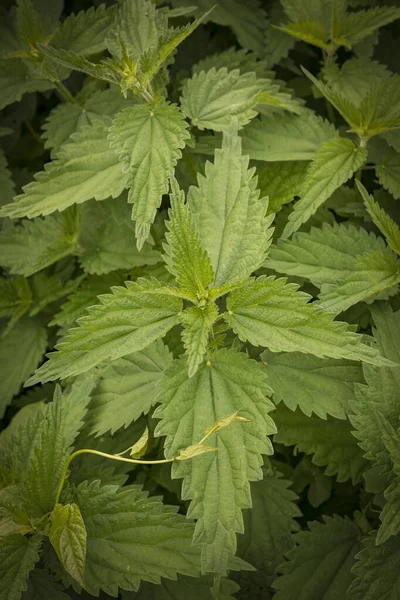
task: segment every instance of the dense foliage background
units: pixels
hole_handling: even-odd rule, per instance
[[[98,2],[94,0],[9,0],[0,11],[0,305],[0,600],[63,600],[79,598],[166,599],[389,600],[400,597],[400,306],[398,290],[400,279],[400,82],[398,54],[400,15],[399,3],[350,0],[194,0]]]

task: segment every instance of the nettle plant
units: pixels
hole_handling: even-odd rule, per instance
[[[20,0],[3,13],[0,28],[0,135],[0,262],[1,372],[0,379],[0,600],[100,598],[198,600],[240,598],[382,600],[400,595],[400,307],[398,289],[400,278],[400,78],[393,60],[398,45],[400,8],[366,1],[316,0],[270,2],[231,0],[170,1],[128,0],[89,7],[79,0],[64,8],[62,1]]]

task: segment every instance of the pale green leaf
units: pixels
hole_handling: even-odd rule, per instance
[[[397,224],[374,199],[373,195],[369,195],[367,191],[361,182],[357,181],[357,185],[367,210],[374,223],[385,237],[391,249],[399,255],[400,255],[400,230]]]
[[[313,159],[321,144],[337,136],[334,127],[326,121],[310,112],[300,116],[294,115],[276,116],[272,118],[261,118],[261,120],[255,120],[246,127],[241,134],[243,141],[243,153],[249,155],[252,159],[264,161],[301,161]]]
[[[312,216],[316,211],[332,194],[338,188],[348,180],[364,163],[367,158],[367,149],[355,146],[352,141],[346,138],[337,138],[328,141],[321,146],[317,152],[312,163],[310,164],[301,195],[301,199],[296,203],[292,212],[289,217],[289,221],[282,235],[283,239],[287,238]]]
[[[309,302],[310,296],[298,290],[298,285],[288,284],[285,279],[262,276],[228,295],[226,320],[242,341],[248,341],[253,345],[267,347],[275,352],[281,351],[309,353],[319,357],[342,358],[358,360],[377,365],[389,364],[376,350],[362,343],[362,337],[350,330],[346,323],[334,321],[332,314],[324,312],[320,308]]]
[[[258,95],[269,86],[270,81],[265,79],[257,79],[255,73],[240,73],[239,69],[229,71],[225,66],[218,70],[213,67],[210,71],[192,75],[191,79],[187,80],[183,88],[181,100],[182,111],[193,122],[191,123],[200,129],[212,129],[216,131],[227,131],[232,119],[236,119],[241,127],[248,123],[258,113],[254,110],[257,103]]]
[[[399,585],[400,553],[400,536],[398,535],[387,540],[383,545],[376,546],[376,532],[372,532],[368,537],[363,540],[363,549],[357,555],[357,562],[352,570],[355,579],[349,589],[349,598],[355,600],[394,600],[398,597]]]
[[[312,455],[311,459],[314,464],[321,467],[325,467],[325,474],[328,476],[337,475],[337,481],[342,482],[351,479],[354,485],[360,482],[362,472],[366,469],[368,463],[363,457],[363,453],[352,433],[352,427],[348,421],[329,417],[322,419],[314,415],[306,416],[298,410],[293,411],[280,404],[273,414],[279,432],[274,437],[274,441],[289,446],[294,446],[297,452],[302,452]]]
[[[349,13],[340,19],[337,28],[333,37],[333,41],[338,45],[343,45],[350,48],[357,43],[378,29],[400,18],[400,9],[393,6],[377,6],[370,9]]]
[[[285,25],[281,25],[278,29],[282,32],[292,36],[297,39],[316,46],[328,52],[330,48],[328,41],[328,36],[326,30],[322,24],[317,21],[300,21],[293,23],[288,23]]]
[[[182,338],[187,356],[188,370],[189,377],[192,377],[196,372],[199,366],[203,361],[207,346],[212,326],[218,317],[218,309],[214,303],[203,308],[196,306],[189,307],[182,312],[181,321],[183,325]]]
[[[309,279],[314,285],[319,286],[323,284],[334,284],[347,277],[353,276],[358,269],[358,258],[371,251],[387,253],[387,249],[382,239],[371,232],[369,234],[364,228],[357,228],[352,225],[344,223],[335,223],[331,225],[324,223],[321,228],[312,227],[309,232],[298,232],[294,234],[291,240],[278,240],[277,244],[271,246],[266,266],[284,274]]]
[[[382,159],[379,165],[376,166],[376,174],[381,185],[390,192],[395,199],[400,199],[400,164],[399,153],[391,149]]]
[[[101,304],[91,307],[87,315],[79,319],[79,327],[71,329],[66,338],[56,346],[58,352],[51,353],[51,359],[29,380],[29,384],[48,381],[82,373],[107,359],[114,360],[132,352],[141,350],[162,336],[180,321],[178,315],[182,309],[182,301],[178,298],[168,294],[169,288],[157,281],[140,278],[136,281],[127,281],[124,287],[113,287],[112,293],[99,297]]]
[[[82,483],[78,488],[76,501],[81,511],[87,532],[87,550],[85,576],[86,589],[90,594],[98,596],[101,589],[116,598],[119,589],[137,591],[141,580],[158,583],[161,577],[176,579],[177,573],[193,576],[199,575],[199,550],[190,544],[194,526],[185,520],[184,516],[176,514],[177,507],[163,505],[158,498],[147,498],[147,494],[137,486],[120,488],[112,485],[102,486],[99,481]]]
[[[191,214],[184,198],[184,192],[180,190],[176,178],[171,178],[171,208],[169,214],[170,219],[166,223],[168,230],[166,234],[166,239],[164,259],[168,269],[176,279],[179,285],[193,294],[194,300],[204,295],[205,291],[214,279],[213,269],[209,258],[201,247],[198,233],[195,228]]]
[[[312,521],[309,525],[310,531],[302,531],[295,536],[298,546],[288,553],[289,561],[281,566],[280,571],[284,574],[273,583],[277,591],[275,596],[276,600],[320,600],[324,598],[345,598],[347,590],[352,581],[351,569],[355,561],[354,557],[360,548],[360,531],[356,524],[347,518],[323,516],[324,522]]]
[[[114,51],[117,43],[117,54],[121,54],[121,48],[132,58],[136,58],[143,55],[152,48],[157,47],[159,34],[157,24],[156,7],[151,0],[136,0],[133,2],[129,0],[123,0],[120,4],[118,15],[115,21],[114,30],[110,31],[108,42],[110,50]]]
[[[326,284],[322,285],[318,303],[323,309],[331,312],[337,314],[347,309],[358,302],[371,300],[374,295],[385,290],[389,290],[400,281],[400,264],[398,260],[390,250],[386,248],[384,252],[380,252],[372,251],[362,255],[356,260],[354,272],[341,280],[336,284]]]
[[[132,353],[110,363],[100,372],[99,379],[92,393],[92,400],[89,411],[87,421],[92,431],[97,435],[101,435],[110,430],[112,434],[122,427],[128,427],[132,421],[137,421],[142,414],[147,414],[156,401],[159,383],[163,376],[164,371],[171,365],[172,357],[167,347],[159,340],[141,351]]]
[[[24,318],[4,337],[0,339],[0,361],[2,365],[0,377],[0,414],[3,415],[6,407],[10,402],[12,398],[19,390],[22,385],[38,365],[45,351],[47,344],[47,332],[45,327],[38,319],[30,318]]]
[[[35,535],[29,538],[21,535],[15,535],[0,539],[0,596],[1,600],[20,600],[22,594],[27,588],[27,581],[30,573],[34,568],[35,564],[39,559],[42,541],[41,536]]]
[[[308,418],[313,413],[325,420],[328,414],[338,419],[344,419],[349,411],[350,402],[355,399],[354,384],[364,382],[361,365],[344,360],[323,359],[300,353],[273,353],[267,350],[261,356],[268,377],[268,381],[274,391],[274,398],[276,402],[283,401],[287,407],[294,411],[298,406]]]
[[[136,221],[136,232],[138,248],[141,248],[148,235],[164,193],[168,191],[168,180],[173,171],[188,138],[187,125],[182,114],[176,105],[162,101],[157,104],[147,105],[139,105],[122,111],[114,118],[109,137],[111,146],[122,162],[127,178],[127,183],[130,187],[128,201],[133,204],[132,219]]]
[[[281,3],[286,14],[291,21],[318,21],[324,28],[329,29],[332,17],[333,0],[309,0],[303,3],[298,3],[297,0],[281,0]],[[336,3],[338,6],[344,2],[342,0]]]
[[[272,73],[267,71],[267,66],[265,58],[260,60],[258,55],[254,52],[248,52],[242,49],[238,49],[232,46],[228,49],[203,58],[192,66],[192,74],[199,74],[203,71],[208,72],[214,67],[217,71],[223,67],[226,67],[230,71],[237,69],[242,73],[255,72],[258,77],[270,76]]]
[[[25,216],[31,218],[41,215],[47,215],[56,211],[61,211],[74,204],[78,204],[91,199],[102,200],[111,196],[115,198],[120,195],[126,184],[121,165],[114,153],[110,151],[110,143],[107,137],[108,130],[106,124],[107,116],[104,125],[96,124],[86,126],[61,148],[58,154],[57,159],[47,164],[45,170],[36,175],[36,180],[24,187],[24,193],[17,197],[15,202],[4,206],[0,211],[0,216],[8,216],[13,218]]]
[[[87,537],[86,530],[79,507],[74,503],[65,505],[56,504],[50,515],[50,519],[51,525],[49,533],[49,539],[61,562],[66,571],[79,583],[84,587],[84,576],[86,552],[86,543]]]
[[[209,441],[217,450],[173,465],[173,478],[184,478],[182,493],[183,498],[192,500],[187,516],[197,519],[193,542],[202,546],[202,571],[224,574],[236,549],[236,532],[243,531],[242,509],[251,506],[249,481],[261,479],[261,453],[272,453],[272,447],[266,435],[274,433],[275,427],[268,414],[272,407],[267,397],[269,391],[261,367],[241,353],[227,350],[220,350],[212,354],[208,363],[201,366],[192,378],[187,378],[187,367],[185,358],[177,361],[163,380],[159,398],[161,404],[154,415],[161,420],[156,429],[156,436],[166,435],[165,453],[168,458],[174,456],[189,445],[197,443],[203,438],[206,428],[217,419],[223,419],[237,411],[250,422],[244,423],[233,423],[219,430]]]
[[[13,273],[29,276],[49,266],[74,252],[77,247],[80,225],[80,216],[76,207],[72,207],[59,214],[33,220],[26,220],[12,228],[0,232],[0,264],[8,268],[12,274]]]
[[[245,279],[262,264],[271,240],[272,230],[269,226],[273,217],[266,217],[268,202],[266,198],[260,198],[254,169],[248,169],[249,158],[242,155],[240,138],[237,133],[237,127],[233,124],[228,133],[224,134],[221,149],[216,150],[214,164],[206,163],[205,176],[198,174],[198,187],[190,187],[188,202],[202,246],[209,256],[214,270],[214,285],[219,286],[238,282]]]

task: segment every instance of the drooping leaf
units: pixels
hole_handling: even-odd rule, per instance
[[[347,324],[333,320],[333,316],[313,304],[308,303],[310,296],[298,290],[298,286],[294,284],[287,284],[285,279],[262,276],[233,291],[228,298],[226,320],[241,340],[248,341],[254,345],[267,347],[274,352],[282,351],[291,352],[299,351],[321,357],[342,358],[353,360],[361,360],[371,364],[384,365],[388,362],[374,349],[362,343],[362,337],[349,330]]]
[[[335,138],[324,143],[317,152],[309,168],[300,199],[295,205],[282,236],[283,240],[288,237],[310,218],[323,203],[331,196],[334,191],[348,180],[361,166],[367,160],[367,149],[355,146],[352,141],[346,138]]]
[[[270,392],[265,383],[265,377],[259,365],[242,354],[227,350],[219,350],[212,355],[208,363],[201,365],[193,377],[188,378],[185,358],[177,360],[162,383],[159,399],[162,403],[154,415],[161,420],[156,429],[156,435],[166,435],[165,452],[167,457],[177,456],[178,450],[199,442],[203,437],[208,426],[217,419],[224,418],[239,410],[240,415],[248,419],[249,423],[232,423],[218,432],[209,442],[219,449],[173,465],[173,478],[184,478],[182,494],[183,498],[192,500],[187,516],[197,519],[194,542],[202,546],[202,571],[224,574],[236,549],[236,532],[244,530],[241,509],[250,506],[250,491],[248,480],[253,481],[261,478],[261,453],[270,453],[272,448],[267,436],[275,431],[274,425],[268,414],[272,406],[266,395]]]
[[[274,391],[274,401],[283,401],[287,407],[293,411],[298,407],[309,417],[313,413],[322,419],[326,419],[328,414],[338,419],[343,419],[348,414],[350,403],[355,397],[355,384],[364,382],[361,365],[344,360],[324,359],[300,353],[273,353],[267,350],[260,356],[264,363],[269,383]]]
[[[158,583],[161,577],[175,579],[177,574],[196,576],[199,571],[199,550],[190,544],[194,526],[185,520],[184,516],[176,514],[176,507],[163,505],[158,498],[147,498],[147,494],[137,486],[119,488],[113,485],[101,485],[99,481],[81,483],[77,490],[77,503],[81,511],[87,532],[87,548],[85,577],[86,589],[93,595],[98,596],[100,589],[113,596],[117,596],[119,588],[123,590],[137,590],[141,580]]]
[[[84,576],[86,553],[86,545],[87,537],[86,530],[79,507],[74,503],[65,505],[56,504],[50,515],[50,519],[51,525],[49,533],[49,539],[61,562],[66,571],[79,583],[84,587]]]
[[[356,524],[346,518],[323,516],[324,522],[312,521],[309,525],[310,531],[303,531],[296,534],[297,547],[290,551],[288,555],[289,561],[281,566],[280,571],[284,574],[274,582],[274,586],[277,590],[276,600],[297,600],[301,599],[316,600],[326,597],[345,597],[348,588],[352,580],[351,569],[355,561],[355,557],[360,547],[360,531]]]
[[[141,415],[147,413],[156,401],[159,383],[163,376],[164,371],[171,365],[172,357],[167,347],[161,341],[157,341],[141,351],[132,353],[112,362],[102,370],[95,388],[92,393],[92,399],[87,420],[96,435],[101,435],[110,430],[112,434],[122,427],[128,427],[132,421],[136,421]]]
[[[0,538],[0,597],[5,600],[20,600],[22,594],[27,588],[27,581],[30,573],[38,560],[42,542],[41,536],[35,535],[29,538],[21,535],[14,535],[4,538]]]
[[[111,146],[124,165],[124,170],[127,175],[127,183],[130,187],[128,201],[133,204],[132,219],[136,221],[136,233],[139,250],[147,238],[163,195],[168,190],[168,180],[173,171],[188,137],[187,125],[182,114],[176,105],[162,101],[158,104],[146,105],[138,105],[118,113],[113,122],[109,137]]]
[[[79,319],[79,327],[71,329],[68,336],[56,346],[59,351],[50,354],[51,359],[29,380],[29,384],[48,381],[82,373],[107,359],[114,360],[131,353],[141,350],[163,335],[179,322],[178,315],[182,308],[182,301],[178,298],[168,294],[169,288],[156,280],[140,278],[135,282],[127,280],[124,287],[113,287],[112,293],[99,297],[101,304],[91,307],[88,314]]]
[[[198,187],[190,187],[188,202],[202,246],[209,256],[214,270],[214,285],[219,286],[238,282],[245,279],[262,264],[271,240],[272,231],[269,227],[273,217],[266,217],[268,202],[266,198],[260,198],[254,169],[248,169],[249,158],[242,155],[240,138],[237,133],[237,128],[234,123],[228,132],[223,135],[222,149],[216,150],[214,164],[206,163],[205,176],[198,175]]]

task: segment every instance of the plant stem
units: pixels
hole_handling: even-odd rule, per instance
[[[69,91],[64,84],[60,81],[59,81],[55,83],[55,87],[66,100],[71,103],[76,104],[78,104],[76,100]]]
[[[99,451],[91,449],[82,449],[76,451],[70,456],[65,465],[63,471],[55,500],[55,504],[58,504],[60,499],[61,494],[67,475],[69,467],[73,459],[81,454],[88,453],[118,461],[136,464],[161,464],[170,463],[174,461],[175,457],[170,459],[150,460],[130,459],[115,455],[106,453]]]

